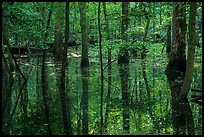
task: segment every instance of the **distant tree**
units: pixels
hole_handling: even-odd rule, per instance
[[[111,47],[108,47],[108,86],[107,101],[106,110],[104,124],[105,132],[107,132],[108,118],[108,116],[110,108],[109,109],[110,105],[110,101],[111,85]],[[110,34],[109,27],[108,16],[106,7],[106,3],[104,1],[103,3],[103,8],[105,20],[106,27],[107,39],[110,40]]]

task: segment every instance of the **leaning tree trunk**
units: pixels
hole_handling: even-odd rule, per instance
[[[7,129],[7,125],[9,121],[11,106],[11,101],[12,89],[14,82],[13,76],[12,75],[9,70],[8,63],[7,65],[6,60],[3,54],[2,55],[2,134],[8,134]]]
[[[8,84],[8,88],[7,86],[4,88],[6,88],[5,93],[6,99],[3,99],[3,105],[5,103],[5,105],[3,108],[3,118],[5,118],[3,125],[4,130],[3,132],[7,134],[7,130],[10,126],[13,116],[16,110],[17,104],[18,106],[19,99],[22,93],[24,87],[27,81],[24,75],[18,65],[13,53],[11,52],[10,45],[9,35],[9,31],[4,21],[3,19],[2,24],[2,29],[3,35],[2,33],[3,39],[3,40],[7,46],[8,61],[8,65],[6,59],[3,52],[2,57],[5,67],[6,65],[6,67],[5,71],[9,74],[6,77],[8,76],[8,78],[5,78],[7,80],[8,79],[8,83],[6,83],[5,82],[6,86]],[[11,93],[14,80],[12,74],[13,70],[14,72],[16,68],[17,72],[18,71],[24,80],[24,82],[19,93],[18,94],[16,101],[14,105],[14,107],[11,113],[10,114],[11,97]],[[5,112],[8,116],[4,117]],[[4,13],[2,10],[2,14],[4,15]],[[3,93],[4,96],[4,91]],[[4,101],[6,101],[6,104],[5,102]],[[4,83],[2,84],[4,85]],[[5,122],[6,120],[6,124]]]
[[[187,98],[188,93],[190,89],[192,80],[193,72],[194,56],[195,56],[196,36],[195,38],[196,34],[195,35],[196,31],[196,16],[197,4],[196,2],[192,2],[191,4],[190,2],[190,7],[189,24],[189,32],[188,49],[188,57],[187,61],[186,68],[185,76],[183,85],[181,89],[180,96],[182,98]]]
[[[145,47],[146,46],[142,45],[142,50],[141,57],[142,55],[141,59],[142,58],[141,64],[142,68],[142,72],[146,87],[148,99],[150,99],[150,89],[146,73],[146,72],[145,68],[146,70],[146,65],[145,60],[144,60],[146,56]],[[146,42],[148,32],[150,23],[150,18],[147,14],[147,22],[145,32],[143,37],[143,41]],[[148,10],[150,11],[150,2],[148,6],[149,8]]]
[[[187,98],[180,98],[179,95],[181,91],[181,88],[183,84],[183,81],[186,69],[185,48],[185,35],[186,31],[185,14],[185,3],[177,2],[174,3],[173,13],[172,34],[172,44],[171,55],[166,69],[166,73],[167,79],[171,90],[172,102],[171,100],[172,112],[173,132],[173,134],[187,134],[186,132],[186,128],[188,125],[188,134],[194,134],[194,125],[193,121],[192,112],[188,103],[188,102]]]

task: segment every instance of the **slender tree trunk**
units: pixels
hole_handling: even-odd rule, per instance
[[[63,44],[62,38],[61,27],[62,29],[62,25],[61,21],[62,23],[62,18],[58,17],[57,16],[58,20],[55,30],[55,36],[53,45],[53,49],[54,51],[53,52],[56,59],[59,60],[61,59],[62,47],[62,42]]]
[[[45,65],[46,59],[46,49],[43,49],[43,53],[42,66],[42,90],[43,98],[44,106],[45,114],[45,118],[48,130],[49,135],[53,135],[52,134],[49,117],[49,111],[48,96],[48,84],[46,72],[46,63]],[[45,36],[44,38],[45,42],[48,37],[48,30],[51,18],[52,12],[52,7],[50,11],[49,11],[47,23]],[[52,6],[53,8],[53,4],[52,2]]]
[[[155,43],[157,41],[158,42],[158,40],[156,36],[156,22],[155,19],[153,19],[153,31],[154,31],[154,35],[153,35],[153,41]],[[156,3],[153,3],[153,14],[155,16],[155,5]],[[152,17],[155,18],[155,17]],[[157,39],[157,40],[156,39]]]
[[[9,121],[10,116],[11,104],[12,89],[14,82],[13,76],[12,75],[9,70],[8,63],[7,65],[6,60],[3,54],[2,55],[2,134],[9,134],[7,130],[7,125]]]
[[[141,63],[142,67],[142,72],[146,87],[147,93],[148,98],[150,98],[150,90],[146,74],[146,69],[145,71],[146,67],[145,60],[144,59],[146,55],[145,50],[145,48],[143,44],[142,46],[142,59]],[[147,18],[147,22],[145,31],[143,39],[144,42],[146,42],[146,40],[149,28],[150,21],[150,17],[148,15]],[[148,10],[150,10],[150,9],[150,2],[148,6],[149,8]]]
[[[19,101],[19,99],[22,93],[23,88],[25,85],[27,81],[21,70],[18,65],[16,60],[12,52],[11,53],[10,44],[9,35],[9,31],[3,20],[2,23],[3,41],[6,43],[8,52],[8,61],[10,66],[6,65],[7,64],[4,55],[1,56],[4,58],[2,58],[5,63],[6,68],[10,68],[6,70],[8,70],[9,78],[8,82],[9,84],[8,91],[5,91],[9,93],[8,94],[6,93],[7,98],[6,101],[8,100],[8,102],[6,104],[5,109],[3,109],[3,114],[7,113],[11,117],[7,117],[10,119],[5,118],[7,123],[3,125],[4,127],[3,132],[6,133],[10,125],[14,114]],[[13,84],[13,77],[11,72],[12,72],[16,69],[18,71],[24,80],[24,82],[20,91],[17,97],[17,99],[14,105],[14,108],[12,112],[10,113],[11,96],[11,92]],[[2,13],[4,13],[3,10]]]
[[[142,83],[143,82],[139,81],[139,94],[140,98],[139,96],[140,100],[140,105],[144,104],[143,103],[143,88]]]
[[[148,32],[150,23],[150,18],[147,14],[147,21],[145,29],[145,32],[143,38],[144,43],[145,42],[147,37]],[[150,12],[150,4],[149,2],[148,9]]]
[[[89,66],[88,49],[88,34],[87,29],[86,12],[86,3],[82,2],[79,2],[78,5],[79,5],[80,15],[80,21],[82,37],[82,49],[81,66],[82,79],[83,87],[82,104],[83,115],[82,122],[82,129],[83,135],[88,135],[88,90],[89,74],[88,70]]]
[[[167,55],[171,53],[171,25],[170,23],[167,27],[167,31],[166,44],[166,53]]]
[[[147,77],[146,72],[145,68],[146,70],[146,66],[144,65],[146,65],[144,61],[141,62],[144,62],[140,65],[142,65],[142,72],[145,83],[146,87],[147,93],[148,98],[150,98],[150,89]]]
[[[40,79],[39,72],[39,65],[40,63],[38,57],[37,59],[37,63],[36,66],[37,64],[36,73],[36,93],[37,97],[36,101],[36,105],[37,109],[36,107],[36,113],[39,113],[40,111],[40,87],[39,82],[40,84],[39,80],[40,82],[39,77]]]
[[[187,98],[187,96],[189,92],[191,85],[193,73],[193,68],[195,53],[195,47],[196,39],[195,35],[196,31],[196,16],[197,4],[196,2],[192,2],[191,4],[190,2],[190,7],[189,24],[189,38],[188,42],[189,40],[188,49],[188,57],[186,66],[186,70],[184,80],[184,82],[181,88],[180,97],[183,98]]]
[[[160,29],[161,31],[162,19],[162,2],[160,2]]]
[[[60,82],[60,93],[62,106],[62,110],[64,126],[64,131],[66,135],[70,135],[72,133],[71,126],[70,108],[69,106],[70,102],[69,97],[69,94],[67,98],[66,89],[66,65],[68,70],[67,61],[67,47],[69,36],[69,2],[66,2],[65,13],[66,26],[65,29],[65,42],[62,52],[63,50],[62,61],[61,73]],[[68,81],[68,78],[67,79]],[[68,84],[67,85],[68,87]]]
[[[74,32],[75,38],[79,38],[77,36],[77,27],[76,27],[78,23],[77,13],[77,9],[75,9],[74,15],[73,20],[75,23],[73,23],[74,25],[73,30],[74,28]],[[75,46],[76,54],[77,52],[77,47],[79,46]],[[76,8],[76,4],[75,4],[74,8]]]
[[[111,85],[111,68],[112,70],[111,65],[111,48],[108,48],[108,65],[109,63],[108,70],[108,87],[107,100],[106,111],[105,115],[105,119],[104,124],[105,132],[107,132],[108,116],[110,108],[110,101]],[[106,3],[104,1],[103,3],[103,7],[105,20],[106,26],[107,39],[110,40],[110,36],[109,27],[107,13],[106,7]]]
[[[100,99],[101,103],[100,102],[101,106],[100,110],[101,116],[101,120],[100,125],[101,123],[100,133],[102,133],[104,129],[103,120],[103,98],[104,86],[104,82],[103,67],[103,62],[102,57],[103,59],[102,54],[102,43],[101,45],[102,37],[101,31],[100,18],[100,12],[101,12],[100,10],[101,6],[101,2],[99,2],[98,9],[98,24],[99,40],[99,46],[100,52],[99,50],[100,60],[101,78],[101,101]]]
[[[138,94],[137,81],[137,72],[135,72],[135,105],[138,105]]]

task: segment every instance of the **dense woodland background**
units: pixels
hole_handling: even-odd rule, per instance
[[[202,2],[196,2],[2,2],[2,134],[20,135],[43,134],[51,135],[90,134],[174,134],[202,135]]]

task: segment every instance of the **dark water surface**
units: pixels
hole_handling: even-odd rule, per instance
[[[190,102],[189,106],[185,104],[183,109],[184,113],[192,113],[192,117],[177,117],[177,113],[181,111],[175,111],[175,106],[172,106],[172,97],[164,71],[168,62],[164,55],[156,54],[148,54],[146,61],[146,65],[145,69],[148,82],[150,89],[150,100],[147,96],[147,92],[141,65],[141,59],[132,59],[129,68],[129,105],[124,105],[122,100],[121,81],[119,72],[119,68],[116,61],[112,63],[112,71],[111,75],[112,81],[110,93],[108,95],[108,66],[104,71],[104,91],[102,100],[101,102],[100,68],[98,51],[91,50],[89,55],[90,59],[90,66],[88,70],[88,75],[83,76],[80,67],[80,58],[77,58],[70,54],[67,75],[68,80],[66,84],[66,97],[69,98],[69,108],[71,120],[71,128],[72,134],[82,134],[87,130],[88,134],[109,134],[107,135],[120,134],[142,135],[151,134],[183,134],[187,133],[189,129],[194,130],[195,134],[202,135],[202,107],[195,103]],[[59,135],[64,135],[64,127],[62,109],[59,87],[60,81],[60,76],[61,64],[55,62],[52,56],[46,58],[46,70],[48,89],[47,101],[49,112],[49,123],[46,123],[46,117],[43,102],[41,71],[42,58],[38,57],[31,57],[28,59],[20,59],[20,67],[28,80],[21,96],[20,100],[13,117],[9,129],[9,133],[19,135],[24,134],[29,135],[33,134],[35,135],[48,134],[48,125],[50,126],[52,134]],[[11,111],[12,111],[19,92],[19,88],[22,86],[23,80],[16,74],[14,85],[12,91]],[[193,86],[202,81],[202,77],[198,76],[194,80]],[[87,82],[84,86],[88,85],[87,91],[84,93],[83,86],[83,80]],[[104,68],[107,64],[107,53],[104,53]],[[200,68],[202,66],[198,66],[198,70],[195,75],[201,75]],[[105,127],[101,127],[101,116],[104,122]],[[76,53],[74,49],[69,49],[69,53]],[[157,48],[153,48],[151,52],[157,52]],[[186,118],[187,124],[181,122],[183,122],[185,118]],[[128,122],[124,123],[123,119],[127,119]],[[129,127],[129,129],[124,130],[124,127]],[[193,120],[190,124],[187,122]],[[112,57],[112,61],[116,58]]]

